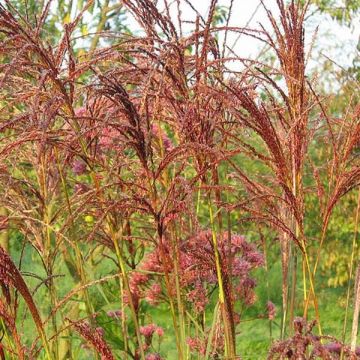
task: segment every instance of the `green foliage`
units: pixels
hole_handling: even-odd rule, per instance
[[[335,20],[342,24],[344,24],[348,26],[352,26],[352,21],[359,15],[360,7],[360,0],[312,0],[311,3],[315,5],[321,12],[329,15]],[[302,2],[305,3],[305,1]]]
[[[220,25],[221,24],[225,23],[225,22],[227,18],[229,9],[225,6],[222,6],[216,5],[214,15],[212,21],[212,26]]]
[[[85,50],[92,47],[99,42],[98,32],[108,31],[121,33],[125,32],[129,34],[129,30],[126,24],[126,14],[123,5],[116,0],[92,1],[88,6],[88,1],[82,0],[75,1],[71,0],[55,0],[50,3],[49,10],[45,20],[41,36],[54,46],[57,45],[64,33],[64,26],[74,20],[79,13],[85,8],[87,9],[81,17],[74,35],[79,38],[76,42],[78,48]],[[31,24],[35,26],[39,16],[45,8],[47,1],[29,0],[12,0],[11,6],[7,5],[9,9],[14,8]],[[101,40],[106,44],[113,42],[113,40]]]

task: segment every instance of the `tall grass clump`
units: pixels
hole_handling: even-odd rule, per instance
[[[268,358],[356,357],[356,320],[359,314],[359,283],[357,274],[355,307],[351,346],[322,333],[324,319],[320,318],[318,271],[332,214],[339,202],[360,184],[359,158],[355,155],[360,139],[360,106],[350,102],[343,117],[334,118],[328,110],[329,100],[317,93],[316,78],[308,76],[306,68],[312,43],[305,42],[305,21],[310,2],[277,0],[279,19],[263,4],[269,24],[257,30],[229,26],[231,8],[219,21],[219,3],[211,0],[207,16],[203,17],[189,1],[124,0],[121,5],[140,27],[137,33],[100,31],[106,22],[101,15],[97,33],[93,34],[79,31],[95,3],[89,1],[63,24],[61,39],[54,45],[46,29],[47,20],[53,10],[49,1],[32,17],[7,1],[0,8],[0,95],[0,184],[1,230],[6,244],[0,251],[0,281],[3,295],[0,299],[1,358],[98,359],[238,359],[241,355],[242,324],[247,309],[257,308],[256,318],[269,320],[271,339],[273,326],[278,326],[280,339],[271,346]],[[279,255],[282,282],[278,289],[281,294],[280,324],[276,320],[276,309],[270,298],[264,309],[259,311],[256,286],[265,283],[263,274],[269,273],[270,250]],[[234,53],[226,41],[230,33],[246,36],[265,45],[275,59],[271,65],[261,58],[246,59]],[[182,19],[182,8],[185,4],[194,10],[195,22]],[[310,236],[309,221],[315,216],[319,230],[315,239]],[[356,243],[354,239],[349,285],[354,274]],[[104,15],[113,8],[109,1],[104,1]],[[316,215],[309,210],[310,201],[316,201]],[[240,67],[240,71],[230,70],[233,63]],[[314,150],[322,142],[321,153]],[[350,305],[349,289],[346,314]]]

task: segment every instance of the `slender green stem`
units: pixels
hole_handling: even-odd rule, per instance
[[[225,295],[223,277],[221,267],[221,263],[216,232],[214,221],[214,217],[211,202],[210,192],[208,196],[208,201],[209,215],[211,227],[213,247],[215,259],[216,270],[219,288],[219,302],[223,320],[224,327],[225,343],[225,356],[231,359],[236,357],[235,340],[233,336],[231,323],[230,325],[229,320],[229,315],[226,308],[225,299]]]
[[[355,223],[354,234],[352,244],[352,248],[350,260],[349,276],[347,289],[346,302],[346,306],[343,326],[342,337],[342,342],[345,343],[346,339],[346,334],[348,317],[350,300],[351,285],[351,281],[353,276],[354,262],[355,254],[357,246],[356,247],[357,241],[357,237],[359,220],[360,208],[360,191],[358,191],[358,195],[356,212],[355,217]],[[341,358],[342,359],[344,355],[342,351]]]
[[[179,260],[178,238],[175,230],[175,238],[173,241],[173,254],[174,252],[173,260],[174,266],[176,291],[178,311],[179,316],[180,336],[180,345],[182,349],[181,352],[182,354],[186,354],[186,331],[185,327],[186,319],[185,320],[186,315],[182,298],[180,283],[179,264],[180,258]]]
[[[124,285],[125,288],[128,294],[130,308],[134,324],[137,339],[139,348],[140,356],[142,360],[145,360],[144,348],[143,347],[137,316],[132,296],[129,283],[128,276],[124,260],[122,255],[117,241],[116,238],[113,238],[113,241],[115,249],[116,254],[119,264]]]

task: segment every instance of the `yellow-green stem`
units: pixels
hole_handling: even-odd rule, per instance
[[[140,355],[142,360],[146,360],[145,359],[144,351],[141,338],[140,330],[137,317],[135,308],[131,292],[127,273],[125,264],[119,247],[117,242],[115,238],[113,238],[113,242],[114,244],[115,250],[119,264],[124,285],[125,288],[128,294],[130,308],[134,324],[137,340],[138,342]]]
[[[347,290],[346,303],[346,307],[343,326],[342,339],[343,343],[345,343],[346,337],[346,332],[348,316],[349,306],[350,300],[351,282],[353,274],[354,265],[354,261],[356,248],[357,238],[358,228],[360,209],[360,190],[358,193],[357,205],[355,217],[355,223],[354,234],[352,244],[352,250],[350,260],[349,276]],[[343,350],[341,354],[341,360],[343,357]]]
[[[210,222],[211,225],[212,239],[214,251],[216,270],[219,288],[219,301],[224,325],[225,345],[225,356],[231,359],[236,357],[235,343],[231,329],[231,324],[229,324],[229,315],[225,307],[225,295],[223,279],[221,267],[221,263],[215,226],[210,194],[208,196],[208,202]]]

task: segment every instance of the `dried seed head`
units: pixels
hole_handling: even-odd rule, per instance
[[[79,322],[72,322],[70,321],[76,330],[87,342],[93,346],[101,357],[102,360],[113,360],[115,359],[108,345],[104,339],[104,329],[100,328],[93,329],[88,322],[83,320]]]

